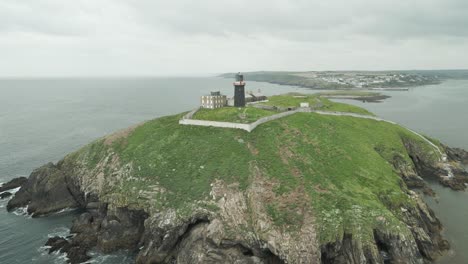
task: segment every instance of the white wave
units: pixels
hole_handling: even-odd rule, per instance
[[[58,228],[54,228],[51,233],[48,234],[48,238],[56,237],[56,236],[65,238],[70,235],[70,229],[67,227],[56,227]]]
[[[99,252],[95,250],[93,250],[89,252],[89,256],[92,258],[86,263],[113,263],[128,264],[133,263],[135,262],[133,258],[129,255],[129,252],[125,251],[119,251],[112,254],[104,254]]]
[[[68,263],[68,258],[66,254],[65,253],[61,253],[57,251],[53,254],[57,256],[55,260],[54,259],[54,263],[59,264]]]
[[[27,211],[28,207],[27,205],[26,207],[22,207],[18,208],[13,211],[13,214],[20,216],[28,216],[28,218],[31,218],[31,214],[30,216]]]
[[[59,250],[55,251],[49,255],[48,250],[52,247],[50,246],[42,246],[37,249],[37,250],[40,255],[39,259],[34,259],[38,262],[43,263],[48,263],[61,264],[68,263],[68,259],[66,253],[59,252],[61,251]]]
[[[65,208],[61,210],[54,213],[55,214],[57,215],[58,214],[66,213],[71,212],[76,210],[76,208]]]
[[[1,192],[0,193],[1,194],[2,194],[6,192],[8,192],[12,194],[9,198],[11,199],[15,193],[19,191],[20,187],[15,188],[10,190],[8,190]],[[8,200],[10,199],[5,199]]]
[[[10,193],[14,194],[19,191],[19,189],[22,187],[19,187],[9,190]]]
[[[37,251],[38,251],[38,253],[42,256],[47,256],[48,254],[48,250],[52,247],[50,246],[42,246],[40,247],[39,247]]]

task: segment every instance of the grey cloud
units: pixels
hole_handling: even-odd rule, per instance
[[[83,11],[73,5],[63,5],[59,1],[41,0],[36,1],[28,0],[21,1],[3,0],[0,3],[0,31],[9,32],[14,32],[35,33],[57,35],[68,35],[85,34],[88,30],[88,25],[85,19],[86,15]]]
[[[358,34],[389,38],[404,39],[425,36],[430,37],[445,36],[468,37],[468,5],[466,0],[404,0],[396,1],[366,0],[344,1],[339,0],[317,1],[289,1],[285,0],[269,1],[265,0],[257,1],[191,1],[183,0],[169,3],[161,3],[157,1],[144,1],[132,2],[132,6],[142,21],[148,25],[163,25],[169,29],[182,34],[201,34],[224,35],[231,33],[252,36],[263,34],[279,37],[302,40],[307,39],[321,39],[325,36],[338,38],[346,34]]]
[[[154,72],[165,74],[198,73],[246,70],[366,69],[439,68],[468,67],[468,1],[464,0],[241,0],[234,1],[220,0],[174,0],[0,0],[0,76],[15,75],[69,75],[150,74]]]
[[[251,37],[264,35],[295,40],[331,40],[348,35],[357,34],[400,39],[425,36],[429,37],[445,36],[468,37],[468,5],[466,0],[401,0],[397,1],[365,0],[344,1],[340,0],[316,1],[292,0],[260,0],[254,1],[240,0],[236,1],[214,0],[195,1],[191,0],[165,1],[144,0],[134,1],[123,0],[107,1],[81,1],[27,0],[23,1],[3,0],[0,3],[0,30],[41,32],[48,34],[92,34],[100,22],[112,28],[112,23],[105,23],[108,18],[121,19],[123,23],[130,18],[151,30],[159,30],[163,28],[173,33],[224,36],[231,34],[239,34]]]

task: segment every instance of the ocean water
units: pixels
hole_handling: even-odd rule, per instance
[[[95,139],[122,128],[147,120],[192,109],[198,105],[198,97],[206,93],[219,90],[226,94],[232,94],[232,80],[219,78],[150,78],[146,79],[60,79],[0,80],[0,183],[19,176],[28,176],[32,170],[49,161],[56,162],[69,152],[73,151]],[[385,92],[393,97],[382,103],[376,104],[347,101],[364,107],[385,118],[399,122],[409,127],[439,139],[451,146],[456,146],[468,149],[468,112],[466,108],[468,100],[468,81],[449,81],[439,85],[413,88],[406,92]],[[46,218],[32,219],[20,211],[8,214],[5,209],[6,201],[0,199],[0,263],[64,263],[64,255],[47,255],[43,246],[49,236],[60,235],[66,236],[75,212],[63,212]],[[438,200],[430,199],[428,201],[446,227],[446,234],[455,249],[450,255],[442,259],[441,263],[468,264],[468,228],[465,223],[468,218],[468,193],[454,192],[436,185],[433,187],[439,195]],[[248,82],[247,90],[260,90],[267,95],[296,91],[303,92],[314,92],[302,88],[275,85],[264,83]],[[95,254],[93,263],[131,263],[132,259],[123,252],[107,256]]]
[[[219,78],[149,78],[145,79],[56,79],[0,80],[0,183],[5,182],[14,177],[28,176],[32,170],[50,161],[54,162],[91,141],[112,132],[146,120],[190,110],[199,105],[199,96],[210,92],[219,90],[226,94],[233,94],[232,80]],[[33,219],[24,215],[23,211],[12,213],[6,213],[6,200],[0,200],[0,263],[64,263],[64,255],[47,255],[43,247],[49,236],[57,234],[64,236],[68,234],[68,229],[74,216],[74,212],[66,212],[45,218]],[[259,91],[267,95],[303,90],[296,87],[273,85],[264,83],[248,82],[246,90]],[[131,259],[123,253],[110,256],[98,255],[93,259],[95,263],[131,263]]]

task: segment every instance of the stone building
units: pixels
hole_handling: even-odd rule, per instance
[[[208,95],[201,96],[201,106],[202,108],[213,109],[220,108],[226,106],[227,102],[227,98],[226,95],[222,95],[219,91],[215,92],[212,92]]]

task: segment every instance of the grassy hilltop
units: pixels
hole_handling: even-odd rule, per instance
[[[269,192],[264,198],[263,208],[276,228],[285,232],[299,232],[307,216],[313,215],[318,239],[323,244],[335,241],[347,234],[352,234],[353,238],[364,243],[373,243],[374,229],[379,229],[402,234],[410,234],[402,208],[415,208],[416,202],[409,194],[395,165],[395,161],[410,168],[414,166],[404,143],[409,142],[418,149],[425,159],[436,161],[439,157],[432,147],[414,134],[399,126],[381,122],[350,117],[326,116],[310,113],[299,113],[261,125],[250,133],[241,130],[178,125],[181,114],[159,118],[93,142],[80,150],[67,156],[62,163],[81,175],[86,174],[89,189],[99,193],[101,199],[117,206],[141,209],[154,213],[174,208],[181,217],[191,214],[195,207],[205,209],[215,214],[219,213],[218,199],[212,197],[214,183],[220,182],[241,192],[251,187],[257,177],[263,178]],[[332,103],[327,100],[323,107],[331,110],[355,112],[369,114],[366,110],[356,107]],[[280,103],[286,106],[302,99],[290,97],[272,97],[269,104]],[[238,111],[225,108],[202,113],[206,116],[226,115],[226,111]],[[236,232],[255,232],[255,223],[251,222],[239,228]]]

